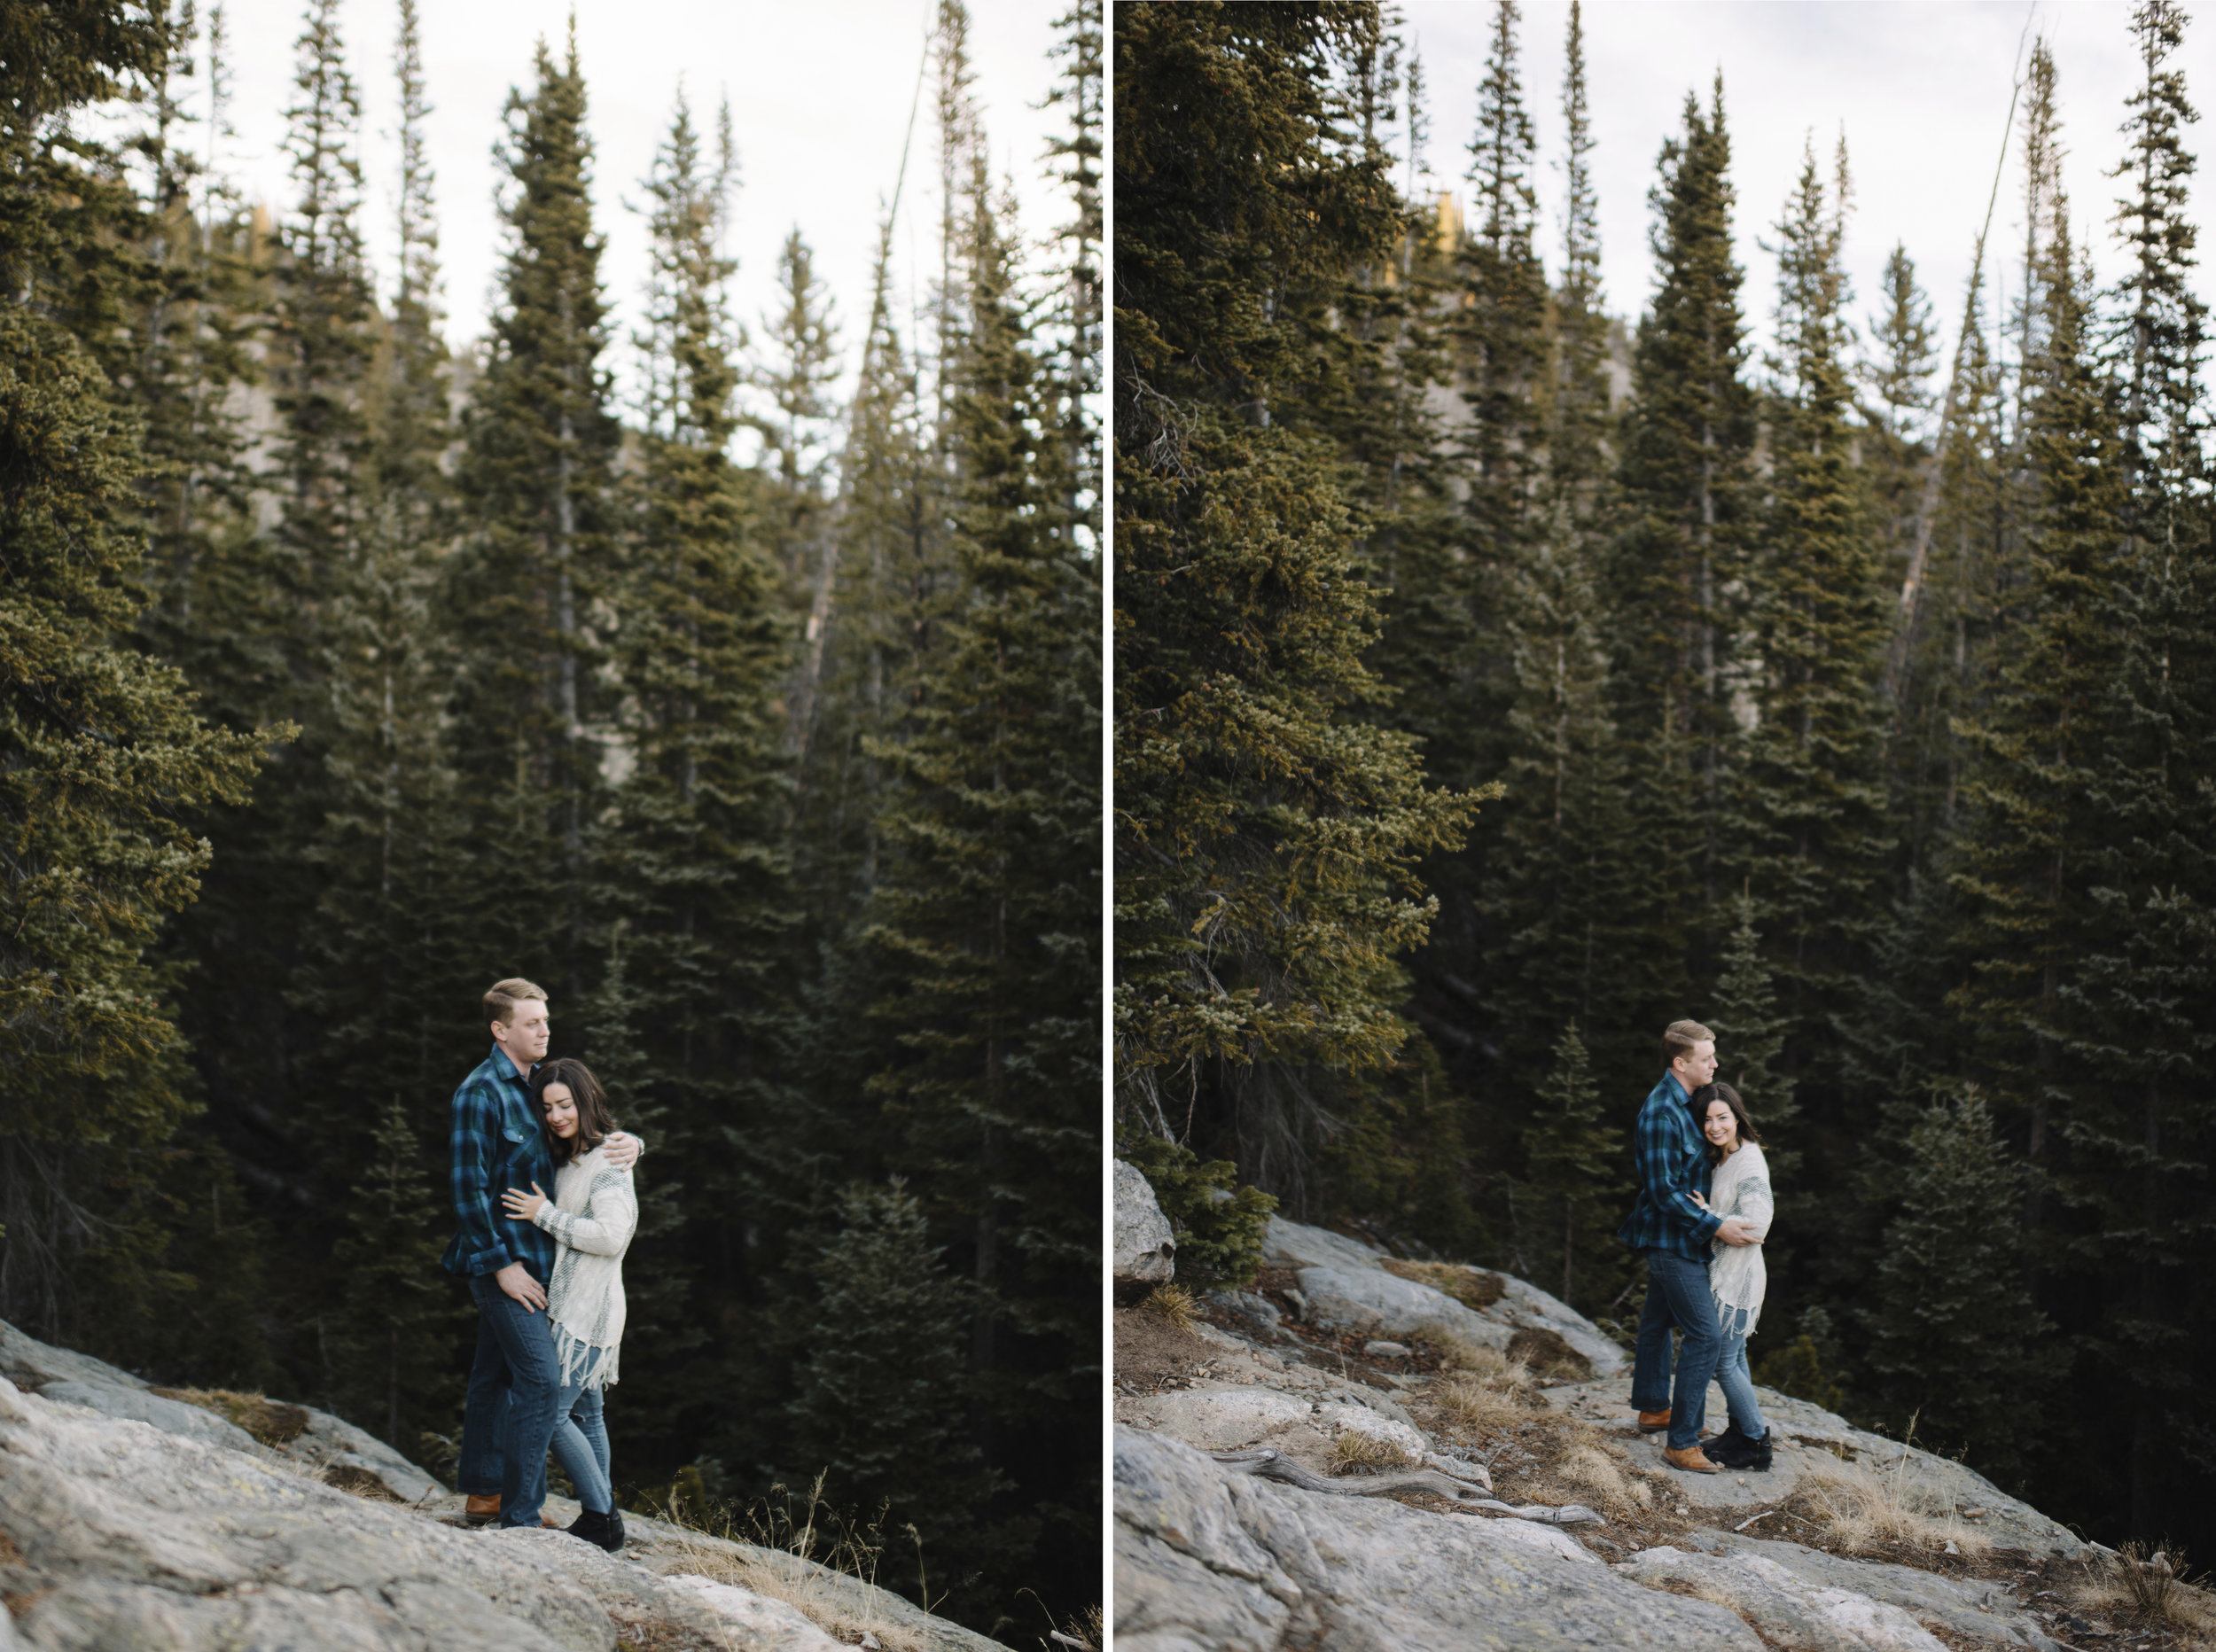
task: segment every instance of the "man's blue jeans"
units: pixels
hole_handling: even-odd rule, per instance
[[[468,1285],[480,1313],[479,1338],[467,1390],[457,1479],[464,1494],[501,1494],[501,1525],[537,1527],[547,1492],[547,1455],[555,1424],[559,1383],[549,1319],[544,1309],[531,1312],[505,1294],[490,1274],[471,1277]]]
[[[556,1405],[557,1421],[551,1441],[554,1453],[572,1481],[582,1508],[605,1515],[613,1509],[609,1450],[603,1414],[603,1389],[569,1385],[561,1388]]]
[[[1698,1446],[1708,1385],[1717,1372],[1722,1344],[1705,1262],[1695,1262],[1658,1246],[1645,1251],[1649,1267],[1648,1288],[1637,1337],[1632,1391],[1633,1407],[1642,1412],[1672,1411],[1667,1439],[1670,1447],[1682,1450]],[[1671,1329],[1682,1331],[1682,1345],[1677,1358],[1673,1397]]]

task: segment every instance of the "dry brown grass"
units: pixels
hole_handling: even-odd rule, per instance
[[[1093,1607],[1064,1625],[1061,1629],[1049,1633],[1049,1641],[1056,1646],[1073,1648],[1075,1652],[1097,1652],[1107,1644],[1104,1613],[1102,1608]]]
[[[299,1438],[308,1428],[310,1419],[305,1407],[270,1399],[261,1394],[223,1390],[154,1388],[151,1391],[159,1396],[191,1404],[226,1418],[263,1445],[278,1448]]]
[[[1526,1393],[1532,1389],[1532,1375],[1528,1368],[1502,1351],[1449,1335],[1433,1338],[1440,1352],[1442,1365],[1450,1372],[1457,1372]]]
[[[1488,1307],[1499,1301],[1505,1293],[1505,1282],[1501,1275],[1463,1264],[1408,1261],[1389,1257],[1381,1262],[1385,1269],[1401,1278],[1432,1287],[1476,1310]]]
[[[1811,1467],[1802,1479],[1799,1501],[1842,1551],[1864,1554],[1892,1542],[1919,1549],[1943,1550],[1950,1540],[1965,1557],[1982,1557],[1993,1548],[1992,1539],[1971,1524],[1954,1516],[1952,1498],[1921,1481],[1912,1457],[1905,1453],[1898,1465],[1877,1469],[1845,1462]]]
[[[1185,1288],[1174,1284],[1163,1284],[1153,1288],[1142,1305],[1143,1309],[1158,1315],[1181,1332],[1191,1332],[1198,1317],[1198,1300]]]
[[[1635,1520],[1653,1508],[1653,1492],[1644,1477],[1634,1471],[1623,1449],[1587,1426],[1574,1427],[1569,1444],[1551,1467],[1551,1477],[1578,1500],[1588,1504],[1614,1521]]]
[[[1330,1454],[1330,1471],[1339,1475],[1383,1469],[1395,1469],[1416,1466],[1416,1461],[1403,1447],[1381,1437],[1351,1429],[1342,1431],[1334,1441]]]
[[[1456,1422],[1469,1429],[1484,1430],[1512,1428],[1530,1419],[1532,1411],[1515,1385],[1464,1373],[1453,1373],[1434,1383],[1428,1391],[1431,1399]]]
[[[2077,1593],[2086,1605],[2098,1607],[2143,1626],[2166,1628],[2204,1644],[2216,1634],[2216,1599],[2208,1593],[2209,1579],[2178,1564],[2164,1547],[2134,1540],[2123,1544],[2115,1559],[2091,1574]]]
[[[792,1605],[834,1638],[854,1643],[867,1634],[889,1652],[929,1652],[928,1641],[856,1592],[842,1588],[824,1570],[874,1585],[884,1550],[881,1534],[873,1529],[858,1532],[842,1524],[823,1498],[821,1476],[808,1492],[806,1508],[796,1514],[792,1505],[758,1505],[738,1521],[727,1512],[707,1513],[676,1501],[654,1510],[658,1516],[691,1532],[751,1547],[737,1554],[708,1543],[678,1542],[679,1558],[664,1571],[692,1573],[734,1585]]]

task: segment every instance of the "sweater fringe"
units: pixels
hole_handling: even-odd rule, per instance
[[[607,1388],[617,1383],[620,1346],[603,1347],[585,1342],[558,1322],[553,1326],[558,1382],[564,1386],[582,1389]]]

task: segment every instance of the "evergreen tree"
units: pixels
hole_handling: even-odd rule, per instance
[[[2098,1071],[2100,1082],[2075,1087],[2063,1125],[2070,1160],[2059,1192],[2073,1210],[2068,1266],[2079,1278],[2070,1324],[2092,1358],[2085,1367],[2119,1391],[2121,1413],[2111,1434],[2121,1483],[2111,1494],[2134,1531],[2153,1531],[2216,1455],[2200,1437],[2192,1397],[2204,1383],[2209,1340],[2192,1332],[2215,1237],[2207,1220],[2216,1122],[2204,1076],[2215,1052],[2203,1011],[2212,987],[2209,915],[2216,892],[2209,855],[2216,684],[2204,641],[2216,620],[2216,543],[2212,542],[2202,374],[2206,314],[2189,284],[2197,228],[2183,214],[2194,158],[2182,148],[2182,127],[2194,118],[2175,60],[2187,21],[2178,7],[2149,0],[2131,18],[2144,79],[2129,101],[2128,153],[2115,173],[2134,186],[2117,219],[2134,266],[2116,296],[2120,323],[2111,346],[2118,418],[2122,553],[2111,565],[2116,591],[2107,624],[2121,642],[2122,665],[2100,717],[2113,729],[2093,762],[2111,818],[2104,837],[2075,847],[2097,913],[2095,945],[2074,962],[2061,1064]]]
[[[1052,438],[1057,389],[1029,339],[1006,241],[979,166],[966,214],[968,322],[945,366],[958,488],[953,544],[963,602],[944,627],[906,738],[884,753],[893,783],[880,824],[887,850],[872,908],[871,942],[886,955],[878,1014],[901,1028],[901,1054],[873,1081],[907,1126],[908,1151],[935,1213],[964,1212],[973,1277],[1014,1316],[1019,1336],[1050,1338],[1059,1357],[1036,1361],[1022,1386],[1059,1390],[1073,1357],[1084,1365],[1091,1338],[1079,1312],[1079,1281],[1088,1270],[1091,1227],[1067,1208],[1067,1182],[1096,1151],[1097,1034],[1096,929],[1076,919],[1094,909],[1100,797],[1087,756],[1097,750],[1097,584],[1059,508],[1061,449]],[[990,1321],[980,1321],[977,1355],[984,1372],[1004,1370]]]
[[[1523,1135],[1527,1168],[1518,1214],[1528,1212],[1527,1253],[1561,1263],[1558,1276],[1549,1270],[1542,1276],[1550,1286],[1559,1278],[1561,1299],[1586,1313],[1599,1313],[1617,1297],[1627,1272],[1621,1245],[1613,1239],[1624,1197],[1630,1192],[1620,1130],[1603,1123],[1602,1096],[1576,1021],[1572,1020],[1553,1044],[1553,1065],[1533,1091],[1533,1110]]]
[[[1097,935],[1100,794],[1097,781],[1099,596],[1093,522],[1068,516],[1064,386],[1040,347],[1019,286],[1005,206],[993,200],[981,145],[974,152],[962,226],[964,315],[940,362],[954,489],[950,548],[959,597],[940,627],[899,739],[881,747],[888,784],[878,822],[885,850],[866,932],[882,986],[872,1015],[898,1031],[871,1085],[903,1132],[901,1152],[933,1216],[960,1235],[952,1249],[979,1288],[971,1368],[982,1386],[981,1432],[995,1461],[1010,1461],[1017,1445],[1026,1477],[1042,1484],[1069,1477],[1066,1428],[1099,1366],[1096,1324],[1083,1305],[1097,1266],[1097,1217],[1071,1205],[1067,1188],[1098,1162],[1099,1015]]]
[[[822,622],[813,612],[815,587],[827,556],[829,495],[833,483],[837,406],[831,391],[839,371],[837,322],[830,295],[815,272],[813,251],[796,229],[789,233],[780,251],[777,273],[779,308],[762,318],[761,330],[775,354],[755,367],[751,380],[769,406],[745,419],[762,440],[757,488],[762,496],[758,513],[769,551],[784,578],[787,605],[806,617],[804,644],[814,648]]]
[[[1869,487],[1886,587],[1899,586],[1914,556],[1925,471],[1931,452],[1923,425],[1936,403],[1928,381],[1939,358],[1930,301],[1917,283],[1914,263],[1898,243],[1886,261],[1883,290],[1884,311],[1870,325],[1871,355],[1861,370],[1869,398],[1861,404],[1869,434],[1863,464],[1872,475]]]
[[[1580,546],[1560,531],[1517,576],[1508,635],[1518,694],[1508,721],[1511,742],[1497,843],[1490,858],[1484,909],[1492,942],[1486,961],[1486,1005],[1513,1067],[1536,1072],[1546,1056],[1545,1028],[1568,1020],[1600,1029],[1604,1071],[1637,1071],[1646,1055],[1656,1015],[1666,1014],[1672,972],[1645,953],[1644,938],[1668,920],[1647,863],[1644,839],[1629,808],[1627,755],[1611,708],[1601,598]]]
[[[1761,1130],[1776,1134],[1776,1144],[1765,1146],[1765,1154],[1779,1181],[1791,1177],[1805,1156],[1792,1142],[1798,1110],[1794,1101],[1795,1081],[1782,1064],[1790,1026],[1775,1005],[1770,970],[1762,958],[1752,898],[1744,892],[1734,904],[1736,922],[1718,958],[1720,968],[1706,1022],[1716,1034],[1720,1077],[1738,1090]]]
[[[486,856],[480,908],[471,912],[474,970],[501,971],[530,963],[532,978],[574,999],[589,987],[587,829],[603,803],[601,758],[605,715],[593,604],[608,596],[613,574],[609,494],[619,432],[600,357],[605,343],[605,308],[597,274],[602,242],[591,225],[585,88],[573,35],[561,65],[539,43],[533,92],[511,91],[506,107],[503,287],[466,419],[457,480],[466,529],[441,595],[445,612],[469,619],[456,635],[457,764],[471,809],[469,834]]]
[[[1543,460],[1547,285],[1536,249],[1535,135],[1523,97],[1517,35],[1521,12],[1515,0],[1496,0],[1484,78],[1479,85],[1477,129],[1470,146],[1476,226],[1463,256],[1468,271],[1463,314],[1456,342],[1471,419],[1462,436],[1468,451],[1471,529],[1480,565],[1512,565],[1525,542],[1532,513],[1531,495]]]
[[[750,1220],[730,1149],[769,1077],[764,1048],[784,1003],[778,971],[790,943],[778,736],[771,701],[784,661],[784,631],[775,570],[754,538],[753,479],[731,462],[741,341],[729,315],[727,285],[736,266],[720,249],[737,168],[726,116],[712,152],[681,96],[646,188],[652,262],[643,352],[647,394],[624,565],[607,595],[621,619],[609,646],[624,691],[621,723],[628,771],[610,792],[611,812],[590,832],[597,947],[612,959],[603,987],[586,1001],[589,1055],[624,1079],[633,1117],[659,1140],[651,1196],[642,1204],[640,1239],[661,1241],[689,1217],[695,1225],[686,1242],[657,1247],[666,1259],[642,1300],[642,1322],[672,1352],[697,1348],[746,1282],[718,1227]],[[664,1450],[679,1449],[692,1430],[666,1376],[648,1380]],[[628,979],[653,1018],[652,1046],[611,1064],[630,1038]]]
[[[2002,1473],[2018,1466],[2027,1416],[2037,1416],[2052,1364],[2036,1351],[2048,1325],[2030,1303],[2020,1272],[2022,1166],[2006,1154],[1982,1096],[1972,1087],[1929,1106],[1908,1138],[1897,1182],[1899,1212],[1886,1230],[1876,1269],[1872,1303],[1863,1316],[1869,1339],[1863,1356],[1889,1424],[1900,1430],[1916,1418],[1918,1439],[1931,1450],[1970,1452]]]
[[[462,1395],[450,1344],[460,1315],[439,1262],[447,1241],[450,1215],[441,1178],[431,1173],[413,1115],[417,1114],[396,1088],[389,1095],[354,1172],[347,1203],[347,1231],[332,1251],[332,1267],[344,1281],[349,1310],[332,1334],[342,1348],[340,1403],[395,1447],[413,1457],[424,1430],[453,1416]]]
[[[12,639],[0,684],[7,763],[0,768],[0,830],[11,873],[0,887],[0,1064],[7,1074],[0,1096],[0,1315],[45,1336],[120,1351],[152,1307],[147,1288],[185,1282],[160,1270],[168,1196],[183,1192],[158,1152],[189,1116],[176,1027],[146,950],[163,918],[191,900],[210,857],[181,816],[215,801],[243,803],[260,741],[204,723],[179,673],[130,646],[144,552],[133,487],[144,467],[135,416],[70,323],[131,299],[113,250],[135,238],[109,153],[82,136],[55,139],[55,121],[154,77],[172,41],[161,22],[69,13],[49,19],[37,51],[8,51],[0,72],[0,624]]]
[[[839,1196],[836,1230],[822,1235],[805,1257],[815,1300],[777,1445],[792,1485],[809,1484],[821,1473],[824,1497],[893,1538],[913,1528],[921,1557],[915,1593],[941,1611],[940,1599],[951,1594],[954,1610],[971,1617],[996,1598],[980,1592],[977,1573],[997,1534],[980,1524],[980,1511],[1000,1484],[968,1432],[966,1357],[974,1290],[948,1272],[917,1198],[896,1178],[884,1188],[854,1184]],[[881,1581],[905,1589],[903,1573],[893,1571]]]
[[[299,1110],[315,1124],[327,1187],[341,1189],[349,1227],[335,1237],[332,1258],[351,1301],[377,1304],[366,1320],[350,1314],[320,1338],[325,1360],[336,1359],[334,1400],[403,1451],[449,1413],[457,1394],[446,1368],[459,1308],[433,1278],[405,1285],[401,1254],[435,1268],[442,1205],[428,1144],[445,1142],[444,1098],[457,1054],[454,1009],[483,989],[454,916],[464,903],[459,798],[442,714],[452,661],[433,609],[436,581],[450,528],[451,505],[441,461],[452,438],[446,354],[439,331],[439,282],[417,19],[413,0],[402,0],[394,58],[402,95],[397,295],[365,407],[371,420],[365,475],[353,486],[363,521],[358,549],[332,577],[324,607],[324,811],[305,846],[320,887],[298,1001],[322,1032],[317,1084]]]
[[[1559,533],[1564,526],[1582,538],[1593,530],[1602,503],[1598,489],[1606,470],[1611,402],[1608,355],[1610,326],[1602,292],[1599,206],[1591,157],[1596,146],[1588,100],[1580,5],[1572,0],[1569,15],[1563,97],[1564,129],[1561,280],[1555,292],[1551,367],[1548,380],[1546,441],[1550,526]]]
[[[2098,909],[2072,847],[2106,837],[2095,769],[2113,728],[2103,713],[2121,657],[2106,611],[2119,514],[2114,400],[2090,358],[2085,331],[2088,300],[2072,259],[2066,205],[2057,198],[2045,274],[2041,355],[2033,363],[2023,447],[2039,496],[2007,635],[1996,642],[1997,675],[1977,720],[1962,726],[1973,754],[1964,785],[1964,818],[1951,854],[1954,883],[1962,898],[1958,942],[1976,964],[1953,996],[1972,1037],[1973,1061],[2003,1119],[2023,1118],[2028,1159],[2045,1173],[2056,1081],[2061,993],[2073,962],[2095,947]]]
[[[1333,12],[1135,4],[1117,12],[1118,384],[1117,1021],[1121,1104],[1149,1128],[1233,1145],[1245,1180],[1298,1199],[1316,1142],[1330,1122],[1324,1096],[1335,1073],[1378,1069],[1402,1042],[1401,953],[1421,939],[1433,910],[1414,877],[1418,857],[1455,843],[1476,799],[1429,787],[1407,736],[1348,721],[1341,709],[1379,689],[1361,657],[1376,627],[1330,451],[1316,440],[1272,426],[1276,409],[1301,405],[1318,295],[1335,289],[1350,264],[1385,254],[1400,222],[1382,159],[1334,150],[1328,58],[1354,22]]]
[[[2191,534],[2189,497],[2204,477],[2208,411],[2201,403],[2199,370],[2206,347],[2207,311],[2191,283],[2198,228],[2185,214],[2196,160],[2184,146],[2184,128],[2198,118],[2187,98],[2183,70],[2175,63],[2189,19],[2176,0],[2140,0],[2132,12],[2132,30],[2143,78],[2126,100],[2128,152],[2110,175],[2130,186],[2113,219],[2132,263],[2114,296],[2118,317],[2111,346],[2121,392],[2118,459],[2125,470],[2123,508],[2126,530],[2135,538],[2171,542]]]
[[[1734,857],[1764,885],[1760,900],[1796,1019],[1838,989],[1842,974],[1859,963],[1869,938],[1877,877],[1888,851],[1879,764],[1882,716],[1875,690],[1886,624],[1864,478],[1853,457],[1843,244],[1849,184],[1843,143],[1828,190],[1810,147],[1779,230],[1779,389],[1771,401],[1772,499],[1760,554],[1748,564],[1759,679],[1740,684],[1752,721],[1732,790]]]
[[[1730,154],[1719,77],[1707,110],[1688,96],[1682,134],[1664,143],[1654,194],[1657,290],[1637,331],[1618,478],[1620,518],[1603,566],[1611,608],[1608,633],[1619,726],[1631,753],[1634,808],[1648,834],[1650,877],[1680,895],[1650,946],[1666,959],[1683,957],[1693,917],[1713,900],[1719,872],[1721,790],[1728,746],[1737,731],[1729,700],[1736,618],[1727,608],[1726,588],[1739,576],[1746,526],[1754,430],[1752,395],[1743,378],[1746,350],[1738,296],[1743,273],[1732,259]]]

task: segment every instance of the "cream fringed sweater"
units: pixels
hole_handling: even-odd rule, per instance
[[[603,1388],[618,1381],[618,1359],[626,1312],[620,1265],[638,1222],[631,1171],[612,1167],[597,1148],[558,1169],[554,1197],[538,1209],[533,1222],[555,1238],[559,1246],[548,1290],[548,1312],[554,1333],[561,1383]]]
[[[1759,1145],[1746,1142],[1715,1167],[1708,1196],[1709,1208],[1721,1219],[1738,1215],[1757,1237],[1767,1237],[1775,1210],[1767,1162]],[[1752,1336],[1766,1288],[1766,1273],[1761,1245],[1732,1246],[1719,1240],[1713,1242],[1709,1279],[1721,1324],[1729,1325],[1733,1310],[1747,1309],[1746,1335]]]

